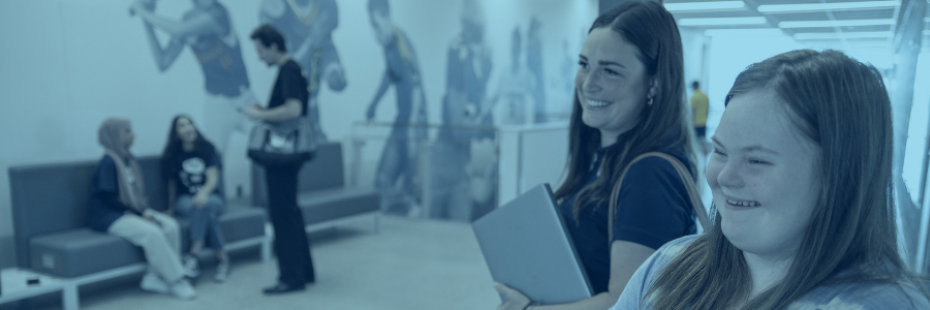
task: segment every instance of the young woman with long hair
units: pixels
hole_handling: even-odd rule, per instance
[[[498,309],[606,309],[614,304],[634,271],[657,249],[667,242],[696,231],[695,207],[691,202],[687,183],[694,184],[693,152],[690,147],[689,127],[685,118],[682,44],[674,18],[660,3],[651,1],[629,1],[601,15],[593,24],[579,57],[579,67],[575,81],[576,90],[569,132],[570,148],[567,181],[554,193],[559,202],[559,210],[566,219],[568,231],[592,286],[594,297],[573,303],[561,305],[536,305],[520,292],[501,283],[496,287],[508,300]],[[662,152],[667,158],[641,156]],[[625,180],[619,190],[614,189],[620,180]],[[679,163],[684,173],[679,172],[673,162]]]
[[[213,145],[200,134],[189,116],[179,115],[172,120],[168,135],[168,141],[162,154],[161,163],[163,178],[167,184],[169,202],[168,213],[190,221],[189,237],[191,242],[190,249],[184,260],[185,267],[194,271],[194,276],[199,275],[197,256],[207,243],[216,251],[218,263],[214,279],[218,282],[226,281],[230,271],[230,260],[224,249],[225,240],[217,220],[225,208],[225,200],[219,185],[221,167],[220,156]]]
[[[726,98],[726,109],[713,137],[713,151],[706,174],[718,212],[715,222],[706,234],[681,238],[667,244],[640,267],[627,286],[614,309],[930,309],[925,288],[909,272],[898,252],[892,184],[892,113],[888,95],[878,70],[835,51],[798,50],[779,55],[754,64],[740,74]]]

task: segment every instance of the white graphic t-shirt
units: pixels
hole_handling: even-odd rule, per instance
[[[220,164],[216,154],[207,154],[212,152],[199,151],[187,152],[181,151],[175,157],[172,170],[175,176],[175,188],[177,195],[195,195],[203,187],[206,182],[206,170],[210,167],[216,167]]]

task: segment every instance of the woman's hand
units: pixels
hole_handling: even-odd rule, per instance
[[[194,205],[198,208],[202,208],[207,205],[208,199],[208,195],[207,195],[201,191],[200,191],[192,198]]]
[[[520,292],[503,284],[499,283],[495,283],[495,288],[500,294],[507,298],[507,301],[496,309],[501,310],[523,310],[529,306],[532,301],[526,296]]]

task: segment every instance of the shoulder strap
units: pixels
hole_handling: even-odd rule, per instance
[[[608,244],[612,243],[613,237],[613,220],[616,213],[617,201],[623,180],[630,167],[635,163],[645,158],[654,156],[662,158],[666,160],[676,169],[686,188],[694,210],[698,220],[706,232],[709,228],[709,221],[696,185],[689,172],[682,162],[668,154],[659,152],[649,152],[640,155],[633,159],[623,170],[619,179],[613,188],[609,200],[608,235],[609,235]]]

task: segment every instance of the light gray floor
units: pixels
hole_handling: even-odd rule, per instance
[[[261,263],[254,254],[241,258],[227,283],[219,284],[212,282],[212,264],[204,266],[204,275],[196,287],[199,295],[195,301],[181,301],[169,296],[148,293],[139,289],[134,279],[124,280],[126,287],[81,294],[82,309],[90,310],[163,309],[377,309],[494,309],[500,301],[493,287],[491,277],[470,226],[466,224],[436,221],[383,217],[381,231],[376,234],[371,221],[362,221],[345,226],[325,236],[314,238],[312,252],[317,274],[317,283],[303,292],[271,297],[262,295],[261,289],[275,282],[277,272],[275,262]]]

